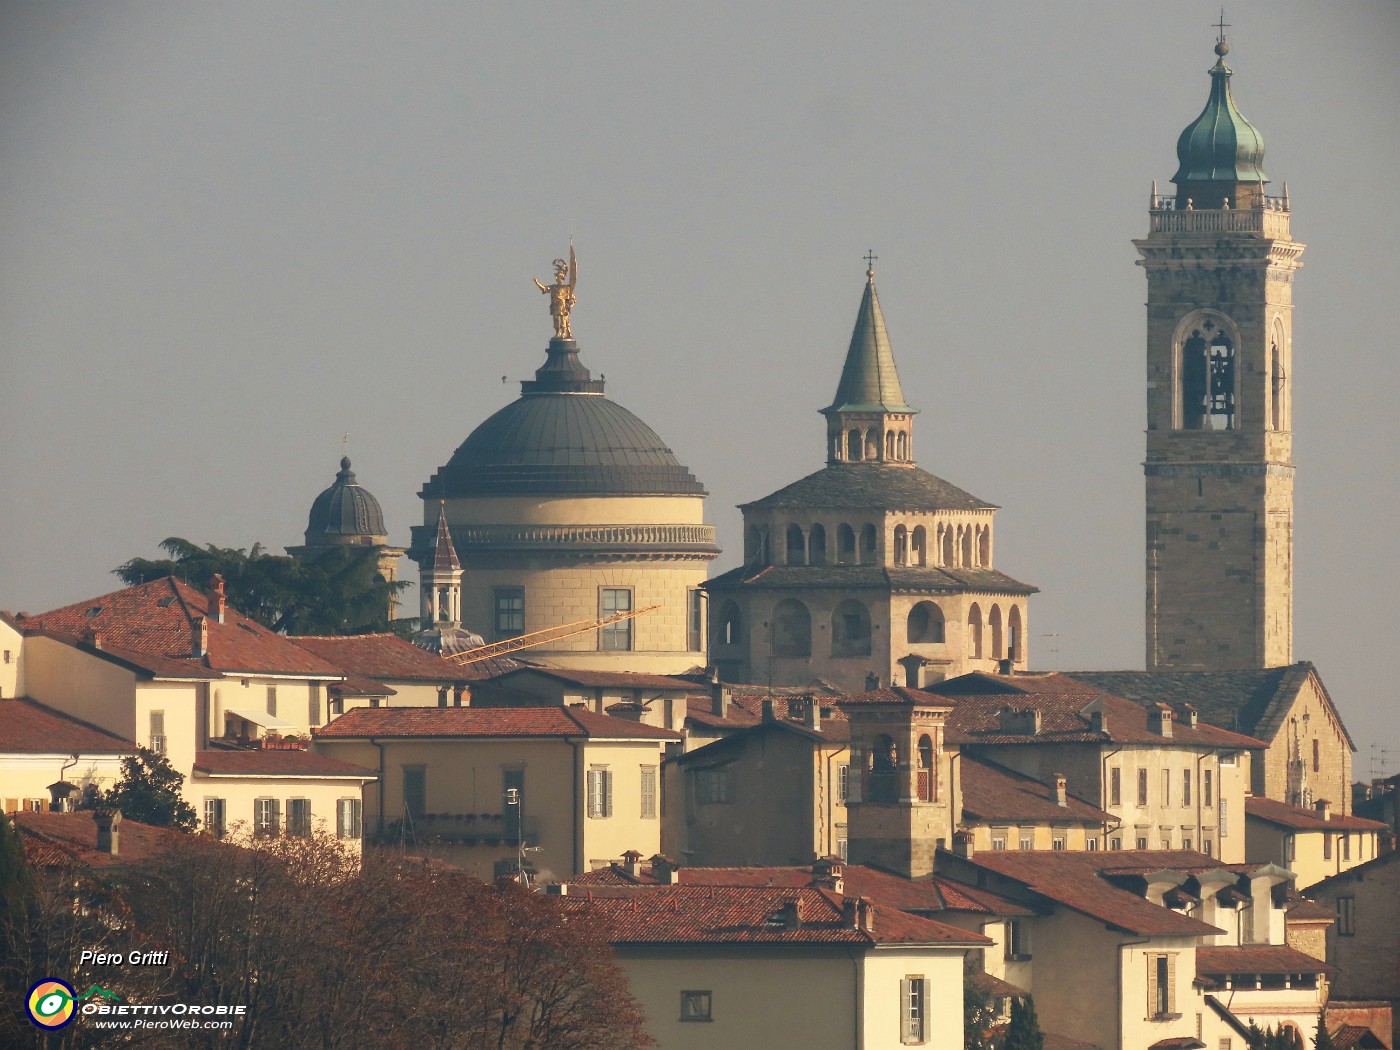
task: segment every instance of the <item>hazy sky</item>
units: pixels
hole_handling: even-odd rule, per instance
[[[381,500],[396,543],[422,515],[417,489],[542,360],[551,325],[532,283],[575,237],[582,273],[573,324],[586,364],[607,376],[609,395],[652,424],[707,487],[729,568],[740,546],[738,505],[817,469],[824,461],[824,421],[856,312],[869,247],[906,394],[918,408],[915,452],[921,466],[998,505],[997,567],[1036,586],[1028,632],[1034,667],[1142,667],[1143,565],[1144,279],[1129,239],[1145,235],[1152,179],[1169,189],[1176,137],[1207,99],[1217,5],[1096,2],[572,4],[56,2],[0,5],[0,493],[0,608],[35,612],[115,588],[110,569],[171,535],[227,546],[298,544],[312,498],[333,479],[346,430],[358,478]],[[1400,3],[1235,2],[1228,9],[1235,101],[1265,137],[1272,192],[1291,191],[1294,237],[1309,245],[1295,288],[1296,657],[1316,660],[1358,743],[1357,776],[1370,774],[1373,744],[1390,749],[1387,771],[1400,771],[1400,702],[1386,683],[1397,593],[1396,308],[1400,296]]]

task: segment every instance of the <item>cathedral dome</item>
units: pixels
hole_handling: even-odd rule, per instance
[[[342,544],[363,538],[364,542],[383,542],[387,534],[381,507],[377,499],[357,482],[348,457],[343,457],[334,483],[318,495],[312,506],[305,535],[307,546],[319,546],[327,543]]]
[[[1180,135],[1177,146],[1179,169],[1172,179],[1175,184],[1206,182],[1261,183],[1269,181],[1263,170],[1264,144],[1262,136],[1234,105],[1228,82],[1232,72],[1223,62],[1229,46],[1222,41],[1215,48],[1220,59],[1210,71],[1212,79],[1211,93],[1203,112]]]
[[[423,490],[425,499],[486,495],[706,495],[703,486],[679,461],[654,430],[631,412],[602,395],[603,381],[593,380],[578,358],[573,339],[552,339],[547,361],[536,373],[535,380],[522,383],[522,396],[484,421],[467,438]]]

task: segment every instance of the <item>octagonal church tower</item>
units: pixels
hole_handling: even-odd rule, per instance
[[[1034,589],[993,568],[993,518],[998,508],[917,467],[913,458],[914,413],[903,395],[875,284],[870,268],[834,402],[822,411],[827,421],[826,468],[744,506],[745,564],[710,581],[712,658],[725,680],[788,686],[831,685],[852,693],[893,683],[918,686],[971,671],[1026,667],[1027,600]]]
[[[522,395],[478,426],[421,490],[425,524],[414,528],[410,555],[420,564],[420,580],[432,575],[440,520],[445,522],[461,564],[460,621],[490,642],[633,610],[638,616],[525,651],[528,660],[561,667],[676,674],[705,664],[702,588],[710,561],[719,554],[714,526],[704,523],[705,489],[650,426],[604,395],[604,380],[591,378],[567,323],[573,300],[573,259],[557,262],[556,285],[539,287],[552,295],[556,334],[534,379],[521,382]]]

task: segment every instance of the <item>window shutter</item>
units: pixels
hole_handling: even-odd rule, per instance
[[[601,777],[603,781],[604,793],[604,807],[603,816],[610,817],[613,811],[613,779],[611,771],[602,771]]]
[[[271,829],[270,833],[275,836],[280,833],[282,821],[281,818],[281,799],[274,799],[270,801],[271,817]]]
[[[1157,1011],[1158,994],[1157,983],[1157,957],[1149,954],[1146,958],[1147,970],[1147,1003],[1146,1016],[1151,1017],[1155,1015]]]
[[[912,1021],[911,1015],[912,985],[912,980],[904,977],[901,981],[900,996],[903,1034],[902,1041],[907,1044],[915,1038],[911,1033]]]
[[[1173,1014],[1177,1013],[1176,1002],[1176,954],[1172,954],[1167,957],[1167,1012]]]

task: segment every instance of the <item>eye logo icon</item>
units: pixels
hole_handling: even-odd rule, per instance
[[[41,1028],[51,1030],[60,1029],[71,1023],[75,1015],[75,992],[71,985],[59,979],[48,978],[35,983],[31,988],[27,998],[27,1009],[31,1021]]]

